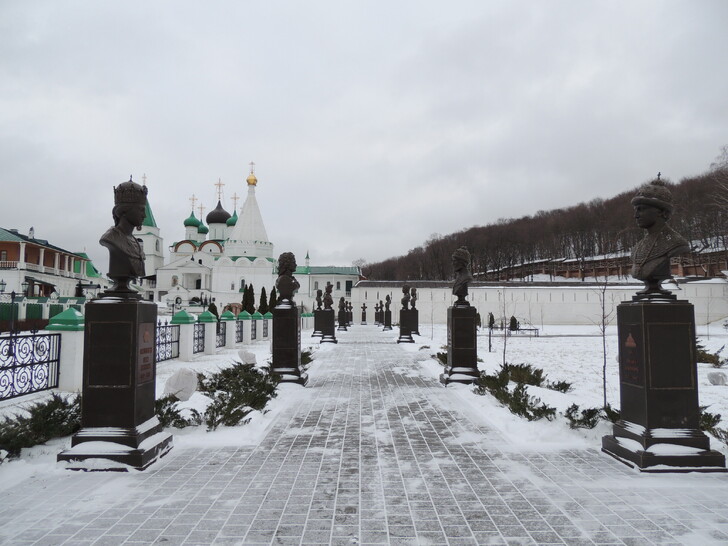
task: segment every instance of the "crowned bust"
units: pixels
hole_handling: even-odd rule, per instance
[[[129,181],[120,184],[114,188],[114,201],[115,205],[112,210],[112,215],[115,225],[107,230],[100,238],[100,244],[109,250],[109,271],[108,275],[115,283],[114,287],[102,295],[130,299],[140,299],[139,295],[129,288],[129,281],[143,277],[145,273],[144,262],[145,257],[140,243],[133,235],[134,228],[140,228],[146,216],[147,188],[132,181],[131,176]]]
[[[632,276],[644,282],[646,287],[636,295],[636,299],[675,297],[668,291],[660,288],[661,282],[672,277],[670,269],[670,258],[690,251],[690,246],[686,240],[667,224],[674,207],[671,193],[659,175],[656,179],[640,187],[637,193],[631,202],[634,208],[634,217],[638,226],[645,230],[645,236],[632,248]]]

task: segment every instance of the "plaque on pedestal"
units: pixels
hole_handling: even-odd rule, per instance
[[[72,437],[72,447],[56,456],[58,461],[66,461],[70,469],[124,470],[128,467],[143,470],[172,448],[172,435],[164,432],[155,414],[155,386],[156,374],[155,351],[157,308],[154,303],[122,298],[107,297],[92,301],[85,306],[84,354],[81,429]]]
[[[313,311],[314,319],[314,330],[311,337],[323,337],[323,323],[324,319],[323,310],[319,309]]]
[[[396,343],[414,343],[414,339],[412,338],[410,310],[402,309],[400,312],[400,320],[399,331],[400,329],[399,337]]]
[[[335,332],[336,328],[335,323],[334,309],[325,309],[321,312],[322,319],[321,326],[323,335],[322,336],[321,343],[337,343]]]
[[[297,307],[286,302],[273,308],[273,325],[271,373],[279,374],[282,382],[298,383],[304,386],[309,379],[301,364],[301,339],[299,311]]]
[[[384,311],[383,316],[383,331],[385,331],[392,330],[391,317],[391,310],[388,309]]]
[[[725,458],[720,452],[710,450],[710,439],[700,430],[696,356],[695,351],[695,324],[693,307],[689,302],[665,299],[661,301],[644,300],[623,303],[618,306],[618,323],[621,418],[613,427],[613,435],[603,437],[602,450],[629,465],[647,472],[686,471],[725,471]]]
[[[477,343],[476,310],[473,306],[457,306],[448,307],[448,364],[444,372],[440,377],[441,382],[446,385],[453,382],[468,384],[473,383],[480,375],[477,365]]]

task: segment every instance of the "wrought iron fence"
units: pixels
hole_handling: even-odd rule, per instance
[[[251,340],[256,340],[257,338],[257,321],[252,319],[251,324]]]
[[[204,323],[195,323],[193,331],[193,353],[199,353],[204,352],[205,348],[205,327]]]
[[[159,320],[156,330],[156,362],[159,362],[179,357],[179,343],[180,329],[179,325],[171,325],[166,322],[163,324]]]
[[[239,343],[243,342],[243,322],[239,320],[237,320],[235,324],[235,343]]]
[[[226,322],[216,322],[216,348],[224,347],[226,342]]]
[[[269,322],[267,319],[263,319],[263,338],[267,338],[269,334]]]
[[[10,399],[19,396],[54,388],[58,386],[61,338],[60,334],[38,334],[36,330],[28,334],[8,333],[0,337],[0,400]]]

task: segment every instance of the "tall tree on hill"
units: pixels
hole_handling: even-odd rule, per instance
[[[258,308],[258,312],[263,315],[269,312],[269,307],[268,300],[265,287],[262,287],[261,290],[259,303]]]

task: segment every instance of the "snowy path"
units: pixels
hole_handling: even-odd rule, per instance
[[[305,393],[279,414],[258,446],[193,448],[181,446],[143,473],[74,473],[62,470],[30,478],[7,491],[0,516],[0,540],[12,544],[245,544],[728,544],[728,483],[726,475],[640,475],[594,449],[541,454],[508,447],[507,441],[466,403],[462,387],[444,389],[431,374],[423,373],[416,354],[392,343],[397,333],[359,326],[338,334],[339,344],[317,352]]]

